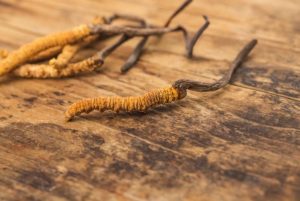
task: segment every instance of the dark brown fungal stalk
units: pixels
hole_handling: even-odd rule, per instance
[[[127,60],[121,68],[121,73],[125,73],[135,65],[138,61],[142,53],[144,47],[148,40],[148,36],[144,37],[138,42],[138,43],[134,49],[132,53],[128,58]]]
[[[199,92],[213,91],[221,88],[228,84],[236,68],[238,68],[244,61],[254,47],[257,43],[256,38],[245,45],[243,49],[239,53],[235,59],[232,63],[228,71],[222,78],[217,81],[213,83],[207,83],[191,80],[178,80],[170,87],[168,87],[151,91],[141,96],[129,97],[103,97],[93,98],[81,100],[72,104],[65,113],[65,117],[66,121],[69,121],[76,116],[82,113],[88,113],[94,110],[98,110],[102,112],[106,110],[112,110],[116,112],[123,111],[127,112],[138,111],[144,111],[157,105],[170,103],[184,98],[187,94],[187,90],[191,90]]]
[[[217,81],[213,83],[207,83],[191,80],[184,79],[178,80],[172,85],[173,87],[178,89],[182,91],[190,90],[199,92],[214,91],[219,89],[227,85],[231,79],[233,73],[234,73],[235,69],[239,67],[244,61],[251,51],[256,45],[258,40],[254,39],[251,41],[241,50],[232,63],[227,73],[222,78]]]
[[[170,30],[173,30],[169,32],[174,32],[179,31],[183,33],[183,35],[185,42],[186,47],[187,55],[189,58],[193,57],[193,53],[194,47],[196,43],[205,30],[207,29],[210,23],[207,16],[203,16],[203,17],[205,20],[205,22],[191,38],[185,27],[179,26]],[[133,65],[135,65],[139,58],[140,58],[143,48],[147,41],[149,37],[148,34],[141,39],[135,48],[133,52],[129,58],[126,62],[121,68],[121,72],[124,73],[130,69]],[[164,27],[167,28],[169,27]]]
[[[204,31],[208,28],[209,24],[208,17],[204,16],[205,21],[206,21],[204,25],[199,28],[199,29],[194,36],[190,39],[187,31],[185,28],[181,27],[180,28],[183,33],[185,41],[187,55],[190,59],[193,55],[193,50],[195,45],[197,41]],[[149,38],[149,36],[144,36],[138,43],[134,49],[133,53],[132,53],[128,59],[121,68],[121,72],[124,73],[126,72],[136,64],[140,57],[142,53],[143,49]],[[187,0],[177,8],[170,16],[167,20],[163,27],[167,28],[175,17],[187,7],[192,1],[193,0]],[[151,25],[147,24],[144,20],[135,17],[131,17],[132,20],[139,22],[146,27],[151,27]],[[115,15],[113,19],[116,19]],[[122,16],[118,16],[119,18]],[[129,16],[124,16],[127,17]]]
[[[168,27],[174,18],[189,5],[193,0],[187,0],[183,2],[172,14],[168,19],[164,25],[164,27]]]
[[[193,35],[190,40],[188,35],[187,38],[188,36],[186,48],[187,50],[187,55],[189,58],[193,57],[193,53],[194,47],[196,43],[205,30],[207,29],[210,23],[207,16],[203,16],[203,17],[205,21],[205,22],[197,31],[194,36]]]
[[[143,47],[146,43],[148,36],[145,37],[139,42],[137,46],[134,50],[133,52],[128,59],[121,68],[121,72],[123,73],[127,71],[134,65],[135,65],[139,58]],[[110,24],[114,21],[120,19],[139,23],[142,27],[147,27],[149,26],[144,19],[137,16],[128,15],[120,14],[115,14],[109,17],[103,17],[103,20],[105,24]]]
[[[105,24],[110,24],[114,21],[120,19],[121,19],[125,20],[139,23],[142,27],[145,27],[146,25],[146,21],[144,19],[137,16],[132,15],[118,14],[114,14],[109,17],[103,17],[103,20]]]
[[[124,64],[121,68],[121,72],[124,73],[126,72],[132,67],[136,64],[141,55],[142,51],[142,50],[148,39],[148,36],[144,36],[146,37],[143,37],[134,49],[133,53],[132,53]],[[114,20],[121,19],[122,19],[139,23],[142,27],[148,27],[150,26],[145,20],[141,18],[136,16],[128,15],[115,14],[111,16],[106,18],[105,16],[103,19],[106,24],[111,24]]]

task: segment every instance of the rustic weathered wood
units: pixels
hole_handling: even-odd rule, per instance
[[[121,75],[119,69],[138,40],[127,43],[108,59],[102,72],[79,77],[59,80],[36,80],[5,77],[0,82],[0,200],[196,200],[273,200],[300,200],[300,23],[300,0],[257,0],[245,1],[233,0],[219,1],[215,0],[205,1],[195,0],[188,9],[175,20],[174,24],[183,23],[194,31],[202,22],[201,14],[209,15],[212,24],[203,36],[195,49],[196,58],[189,60],[184,57],[184,48],[181,35],[175,33],[160,39],[151,39],[139,63],[127,75]],[[181,1],[112,0],[58,0],[48,1],[26,0],[0,0],[0,47],[11,50],[44,34],[67,29],[73,26],[90,21],[96,15],[102,16],[116,13],[134,13],[148,19],[152,23],[162,23]],[[184,78],[212,81],[222,76],[238,50],[251,38],[257,38],[260,42],[245,64],[237,71],[231,84],[220,91],[207,93],[189,93],[187,98],[175,104],[159,107],[146,113],[119,114],[94,112],[78,118],[74,122],[64,123],[63,112],[70,103],[83,98],[101,95],[139,95],[150,89],[167,86],[177,79]]]

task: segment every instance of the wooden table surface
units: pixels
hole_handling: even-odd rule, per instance
[[[189,60],[184,55],[184,46],[180,34],[174,33],[160,39],[154,38],[149,42],[139,63],[127,75],[121,75],[119,69],[138,40],[125,44],[109,58],[101,72],[73,78],[43,80],[6,77],[0,80],[0,200],[134,200],[173,201],[186,200],[239,201],[258,200],[287,201],[300,200],[300,0],[294,0],[196,0],[172,23],[184,25],[194,32],[203,22],[202,15],[208,15],[212,23],[195,48],[195,59]],[[48,1],[36,0],[0,0],[0,48],[12,50],[42,35],[71,28],[79,24],[90,22],[95,15],[108,16],[114,13],[135,14],[144,17],[154,24],[162,24],[173,10],[180,4],[181,0],[55,0]],[[146,113],[118,114],[111,112],[100,113],[96,112],[76,118],[73,122],[65,123],[63,114],[70,103],[88,97],[119,95],[119,96],[140,95],[151,89],[168,86],[174,81],[181,78],[196,79],[211,82],[221,77],[240,48],[252,38],[257,38],[259,43],[245,64],[237,71],[231,84],[219,91],[203,93],[190,92],[186,98],[175,103],[153,109]]]

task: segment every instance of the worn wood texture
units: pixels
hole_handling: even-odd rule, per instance
[[[187,10],[175,20],[174,24],[183,24],[194,31],[203,23],[201,15],[209,15],[212,24],[195,48],[196,58],[191,61],[184,57],[184,49],[180,34],[171,34],[160,39],[151,39],[139,64],[126,75],[120,75],[119,69],[137,40],[127,43],[108,59],[102,72],[79,77],[59,80],[36,80],[5,77],[0,84],[0,200],[153,200],[157,201],[176,200],[220,200],[231,201],[300,200],[300,0],[213,0],[207,1],[195,0]],[[0,0],[0,47],[12,50],[44,34],[67,29],[79,24],[89,22],[95,15],[106,16],[115,13],[133,13],[147,18],[151,23],[162,24],[181,1],[167,0],[54,0],[50,1],[34,0]],[[146,113],[119,114],[95,112],[81,117],[70,123],[63,122],[63,112],[70,103],[83,98],[104,95],[139,95],[151,89],[167,86],[179,78],[186,78],[213,81],[223,74],[239,49],[254,36],[260,42],[249,59],[237,72],[232,83],[218,92],[198,93],[189,93],[185,99],[176,103],[156,108]]]

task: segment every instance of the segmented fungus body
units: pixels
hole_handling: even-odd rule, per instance
[[[94,36],[89,36],[83,39],[83,41],[81,41],[75,44],[71,45],[67,45],[63,47],[62,51],[58,56],[57,58],[54,58],[49,61],[49,64],[54,66],[55,68],[60,69],[61,69],[67,66],[67,65],[75,55],[78,51],[85,47],[89,45],[93,42],[97,40],[100,37],[97,35],[92,35]]]
[[[163,104],[170,103],[183,98],[186,96],[186,91],[179,90],[173,87],[167,87],[169,88],[158,89],[151,91],[147,93],[142,96],[124,97],[101,97],[81,100],[71,105],[65,114],[66,121],[70,120],[75,116],[79,115],[84,112],[88,113],[94,110],[98,110],[102,112],[106,110],[112,110],[116,112],[123,111],[127,112],[136,111],[145,111],[148,109],[157,105]]]
[[[95,68],[99,68],[103,63],[103,60],[97,58],[91,57],[77,63],[69,64],[64,68],[60,69],[56,68],[51,65],[47,64],[37,64],[39,65],[26,64],[20,67],[13,71],[13,74],[16,76],[26,78],[57,78],[68,77],[76,75],[85,72],[90,72],[94,71]]]
[[[30,63],[32,63],[44,61],[48,59],[52,58],[58,55],[62,51],[63,47],[64,46],[55,46],[57,47],[52,47],[41,52],[40,52],[36,55],[32,57],[27,61]]]
[[[254,39],[245,45],[235,58],[226,74],[220,79],[212,83],[208,83],[191,80],[181,79],[174,82],[172,86],[167,88],[154,90],[149,92],[142,96],[132,97],[102,97],[86,99],[73,103],[68,109],[65,113],[65,117],[66,121],[70,120],[74,117],[83,113],[88,113],[94,110],[104,111],[107,110],[112,110],[116,112],[121,111],[131,112],[132,111],[144,111],[148,109],[157,105],[170,103],[179,100],[183,98],[187,95],[187,90],[191,90],[195,91],[200,92],[212,91],[217,90],[225,86],[229,83],[233,73],[234,73],[235,69],[239,67],[248,55],[257,44],[257,40]]]
[[[29,58],[28,62],[31,63],[43,61],[47,59],[51,58],[58,55],[62,50],[62,47],[58,46],[57,47],[53,47],[40,52],[39,53],[35,55],[30,58]],[[9,55],[9,51],[2,49],[0,49],[0,59],[4,59],[5,58]]]
[[[62,32],[53,34],[37,39],[31,43],[25,45],[21,47],[17,50],[8,55],[6,58],[0,61],[0,76],[5,74],[11,71],[17,67],[27,62],[33,57],[39,53],[50,48],[58,46],[65,46],[63,45],[74,43],[90,35],[92,30],[87,25],[83,25],[73,29],[69,31]]]
[[[64,68],[70,61],[78,51],[95,40],[96,40],[97,36],[91,36],[87,38],[89,39],[93,39],[94,40],[89,40],[87,41],[86,39],[83,41],[79,43],[72,45],[67,45],[63,48],[61,53],[59,54],[57,58],[54,58],[49,61],[49,65],[53,65],[55,68],[60,69]]]
[[[96,53],[96,54],[82,61],[75,63],[69,64],[65,67],[60,69],[48,64],[37,65],[35,64],[28,64],[24,65],[13,71],[14,75],[16,76],[30,78],[56,78],[73,76],[74,75],[85,72],[90,72],[101,67],[104,62],[105,57],[106,57],[118,47],[129,39],[127,36],[123,35],[119,40],[112,44],[112,45],[105,48],[101,51]]]
[[[49,62],[49,64],[54,66],[56,68],[60,69],[66,67],[68,63],[74,56],[79,50],[85,47],[93,42],[100,37],[96,35],[94,36],[88,36],[79,41],[69,45],[52,47],[45,50],[44,50],[31,58],[29,60],[30,63],[44,61],[44,60],[52,58]],[[98,17],[95,17],[92,22],[94,25],[103,23],[102,19]],[[53,58],[53,57],[58,56],[57,58]]]

